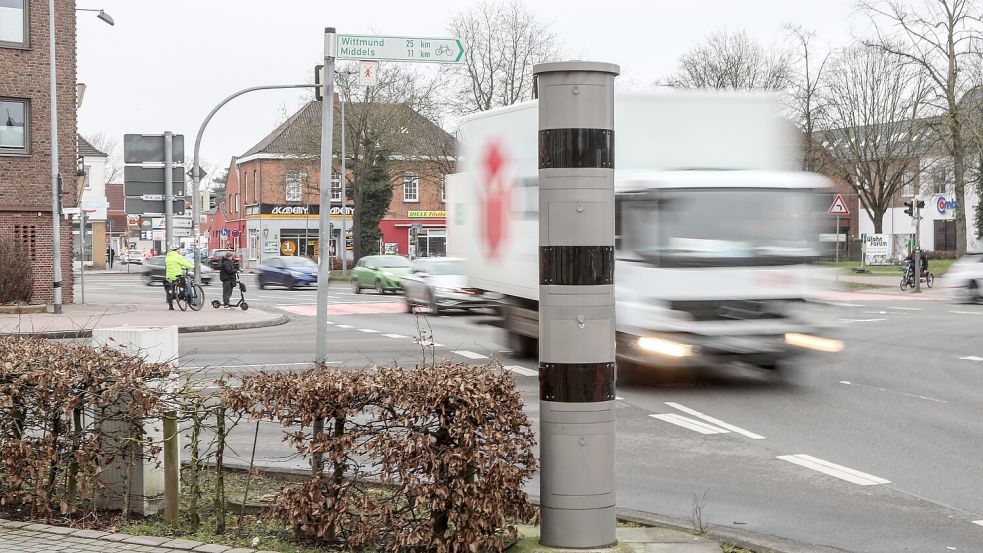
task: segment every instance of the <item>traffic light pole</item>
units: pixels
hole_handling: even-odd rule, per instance
[[[914,276],[914,286],[913,293],[921,293],[920,280],[921,255],[920,248],[920,211],[919,202],[916,196],[913,200],[913,206],[915,234],[913,262],[914,264],[913,270]]]

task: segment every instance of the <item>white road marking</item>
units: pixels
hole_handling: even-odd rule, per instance
[[[891,483],[888,480],[839,465],[820,459],[803,454],[796,455],[783,455],[776,458],[853,483],[865,486]]]
[[[700,412],[677,403],[671,402],[666,402],[666,405],[695,416],[717,426],[745,436],[754,439],[764,439],[765,437],[736,426],[731,425],[713,417],[704,414]]]
[[[976,311],[972,312],[966,311],[948,311],[949,313],[953,314],[957,314],[978,315],[983,315],[983,311],[976,312]]]
[[[623,397],[619,396],[615,396],[615,400],[623,401],[624,399]]]
[[[465,350],[460,350],[458,351],[453,351],[453,353],[473,360],[482,359],[488,359],[488,356],[481,354]]]
[[[408,337],[403,335],[397,334],[383,334],[383,336],[396,339],[404,339]]]
[[[378,333],[379,331],[371,329],[358,329],[358,331],[365,333]]]
[[[884,318],[876,318],[874,319],[841,319],[841,322],[847,323],[858,322],[875,322],[887,320]]]
[[[975,520],[977,521],[972,521],[972,523],[981,526],[983,526],[983,520]]]
[[[867,314],[871,314],[884,315],[889,313],[886,311],[865,311],[862,313]]]
[[[830,305],[842,307],[864,307],[864,305],[858,304],[847,303],[839,302],[829,302]]]
[[[525,376],[534,377],[539,375],[538,371],[533,369],[529,369],[521,366],[509,365],[511,366],[504,366],[503,369],[511,372]]]
[[[853,383],[849,381],[840,381],[841,384],[851,385],[883,392],[891,393],[913,398],[918,399],[941,403],[948,403],[948,401],[926,396],[897,391],[881,387],[878,387],[862,384]]]
[[[965,357],[960,357],[959,359],[961,360],[976,361],[983,361],[983,358],[976,356],[969,356]]]
[[[922,309],[923,308],[903,307],[897,307],[891,306],[890,309],[900,310],[913,311],[921,311]]]
[[[339,328],[349,329],[355,327],[352,325],[345,325],[341,324],[343,325],[335,325]]]
[[[648,416],[658,419],[704,434],[715,434],[728,433],[728,430],[721,428],[693,419],[674,414],[653,414]]]

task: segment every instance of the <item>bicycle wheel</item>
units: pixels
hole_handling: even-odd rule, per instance
[[[903,292],[905,290],[908,284],[908,280],[907,276],[903,276],[900,283],[900,288]]]
[[[190,297],[189,300],[189,305],[193,311],[197,311],[201,310],[205,303],[204,293],[201,285],[195,284],[189,288]]]
[[[186,311],[189,306],[188,299],[187,289],[183,286],[176,286],[174,290],[175,300],[180,310]]]
[[[929,288],[933,288],[932,287],[934,283],[934,276],[932,273],[928,273],[927,277],[926,278],[926,283]]]

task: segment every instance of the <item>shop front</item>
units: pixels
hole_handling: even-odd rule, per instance
[[[406,212],[406,217],[397,219],[385,219],[379,223],[382,234],[382,253],[403,255],[411,258],[426,257],[437,257],[446,255],[446,211],[417,211],[411,210]]]
[[[316,261],[321,253],[319,238],[319,223],[320,213],[318,204],[298,205],[262,204],[246,207],[247,235],[247,266],[253,267],[263,263],[263,259],[274,256],[302,256]],[[330,257],[334,258],[338,256],[341,234],[342,207],[332,207],[329,215],[331,219],[330,239],[327,250]],[[354,210],[350,207],[346,207],[347,226],[351,227],[351,220]],[[351,232],[349,228],[348,252],[351,259]]]

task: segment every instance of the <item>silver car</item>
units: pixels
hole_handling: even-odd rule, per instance
[[[468,287],[467,278],[464,273],[463,260],[456,258],[425,258],[414,261],[412,272],[400,278],[407,312],[412,312],[416,306],[426,306],[432,314],[437,315],[440,311],[448,309],[474,309],[494,307],[498,304],[479,290]]]
[[[974,303],[978,302],[983,296],[983,252],[969,253],[962,257],[947,270],[944,276],[945,284],[953,290],[954,299]]]

